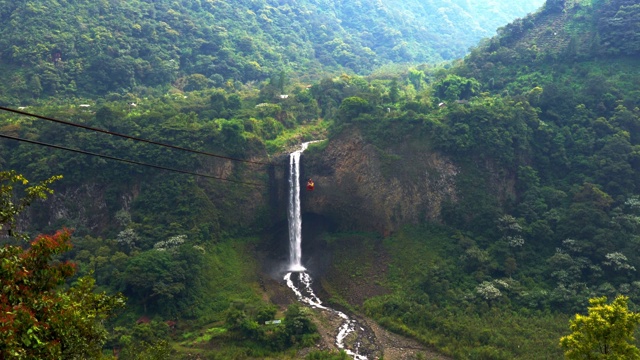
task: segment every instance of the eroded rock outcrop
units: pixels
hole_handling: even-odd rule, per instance
[[[304,192],[302,200],[303,212],[317,213],[332,219],[343,229],[364,230],[368,231],[375,230],[386,236],[405,224],[439,220],[441,207],[445,201],[457,201],[456,186],[456,177],[459,172],[459,168],[443,155],[429,150],[428,144],[412,141],[401,143],[385,149],[381,149],[367,142],[357,129],[352,129],[332,139],[322,151],[311,150],[304,154],[302,162],[303,178],[312,177],[316,183],[316,189],[312,192]]]

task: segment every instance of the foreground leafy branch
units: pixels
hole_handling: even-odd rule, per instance
[[[607,304],[607,297],[589,299],[590,305],[587,316],[578,314],[570,322],[570,327],[572,334],[560,338],[560,344],[565,350],[565,358],[570,359],[640,359],[640,351],[636,346],[632,345],[634,332],[640,322],[640,314],[628,310],[628,296],[618,296],[611,304]]]
[[[10,171],[0,171],[0,230],[6,230],[10,236],[22,237],[15,233],[16,221],[17,215],[19,214],[35,200],[42,199],[46,199],[47,195],[54,192],[48,186],[56,180],[62,179],[61,175],[51,177],[35,185],[27,186],[30,182],[22,175],[12,170]],[[20,185],[25,195],[18,199],[15,199],[15,193]]]
[[[0,356],[0,359],[50,359],[73,358],[100,358],[103,345],[108,335],[101,322],[117,309],[124,306],[124,298],[121,294],[110,296],[104,293],[94,293],[95,281],[90,277],[83,277],[66,290],[60,289],[66,280],[75,274],[76,269],[73,263],[55,261],[57,256],[71,249],[71,231],[64,229],[53,235],[41,235],[35,238],[27,248],[15,245],[6,245],[0,249]],[[0,178],[25,184],[27,180],[14,173],[2,172]],[[11,225],[15,222],[16,208],[6,207],[1,209],[7,216],[4,220]],[[1,198],[7,200],[3,205],[7,204],[12,195],[13,187],[3,185]],[[40,197],[50,190],[44,185],[32,194]],[[24,204],[23,200],[18,200],[18,204]]]

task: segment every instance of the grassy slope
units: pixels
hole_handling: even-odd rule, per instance
[[[207,253],[206,260],[207,267],[201,278],[203,287],[208,290],[203,292],[203,296],[196,305],[203,314],[191,323],[186,323],[173,341],[172,347],[179,353],[183,355],[190,353],[207,354],[215,349],[215,359],[221,358],[234,358],[249,351],[243,346],[238,346],[235,341],[229,341],[224,323],[225,312],[233,302],[240,302],[250,306],[258,305],[263,302],[258,284],[258,266],[253,248],[256,244],[257,238],[248,238],[244,239],[230,239],[220,242]]]
[[[557,340],[566,333],[569,316],[537,311],[521,311],[512,307],[506,302],[487,303],[470,300],[473,284],[472,278],[461,270],[462,265],[458,258],[462,251],[450,231],[434,225],[407,228],[383,240],[372,234],[338,234],[331,237],[330,242],[334,257],[331,270],[325,280],[325,287],[331,294],[333,302],[365,312],[389,329],[414,338],[443,352],[458,358],[533,359],[550,358],[560,358],[562,353]]]

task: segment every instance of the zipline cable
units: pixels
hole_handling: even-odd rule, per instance
[[[244,182],[203,174],[165,167],[121,158],[86,151],[82,150],[69,148],[57,145],[50,144],[32,140],[25,139],[4,134],[0,134],[0,138],[5,138],[37,145],[83,154],[127,163],[136,165],[145,166],[168,171],[175,172],[224,181],[240,184],[260,187],[264,187],[264,185],[259,183]]]
[[[141,138],[101,129],[80,124],[48,117],[0,106],[0,109],[5,111],[36,118],[61,124],[81,128],[87,130],[98,132],[146,143],[197,154],[210,156],[223,159],[259,165],[274,165],[276,164],[263,162],[247,160],[220,155],[202,151],[190,149],[182,147]]]

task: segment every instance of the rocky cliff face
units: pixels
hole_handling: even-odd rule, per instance
[[[140,197],[144,197],[146,203],[156,201],[164,203],[158,205],[158,216],[149,217],[151,211],[147,211],[144,216],[138,216],[141,225],[155,227],[168,225],[160,222],[170,218],[183,224],[185,229],[193,228],[200,221],[211,223],[215,232],[220,232],[222,228],[229,233],[254,226],[263,226],[262,222],[269,221],[265,217],[268,191],[266,187],[241,184],[206,178],[195,178],[188,175],[174,174],[163,172],[151,172],[149,176],[123,176],[120,182],[114,183],[93,181],[84,183],[54,183],[53,187],[55,191],[47,201],[35,203],[21,218],[20,228],[36,231],[52,231],[64,226],[76,229],[76,234],[99,236],[121,229],[115,218],[115,213],[121,210],[128,213],[135,218],[141,211],[134,206]],[[225,160],[206,160],[196,172],[224,179],[229,179],[260,184],[266,177],[263,167],[238,164]],[[156,188],[170,176],[173,186],[180,186],[179,190],[166,194],[164,188]],[[264,161],[255,157],[254,161]]]
[[[437,152],[429,150],[429,144],[413,140],[382,149],[367,142],[355,127],[333,138],[328,144],[312,147],[303,154],[301,183],[310,177],[316,181],[316,189],[312,192],[302,191],[302,215],[325,220],[343,230],[376,231],[386,236],[405,224],[439,220],[442,204],[446,201],[458,201],[459,195],[456,189],[456,178],[460,170],[451,160]],[[249,187],[198,178],[195,185],[208,200],[209,205],[220,214],[220,227],[240,226],[240,222],[247,224],[262,220],[286,226],[288,186],[288,158],[286,154],[271,160],[278,165],[267,168],[270,184],[268,193],[261,187]],[[53,227],[59,226],[58,222],[84,229],[89,233],[97,235],[110,228],[114,212],[120,209],[127,210],[143,190],[134,183],[115,190],[119,195],[111,197],[111,203],[104,197],[109,185],[95,183],[60,189],[47,204],[33,214],[30,220]],[[249,178],[259,182],[263,177],[255,177],[255,171],[224,162],[203,164],[202,172],[224,178],[233,178],[235,173],[239,179]],[[270,210],[270,218],[263,218],[267,202]]]
[[[104,184],[92,183],[87,183],[76,186],[53,186],[55,191],[47,201],[35,203],[21,218],[20,227],[25,230],[31,230],[39,232],[50,232],[63,226],[72,228],[76,230],[80,229],[81,233],[100,234],[113,221],[109,215],[109,205],[104,197],[108,187]],[[137,188],[132,188],[120,197],[121,202],[128,206],[137,192]]]
[[[302,196],[302,213],[315,213],[328,218],[344,230],[352,230],[377,231],[384,235],[388,235],[405,224],[439,220],[442,204],[446,201],[457,201],[456,186],[456,176],[459,172],[459,168],[443,155],[429,150],[429,144],[413,141],[397,144],[389,148],[381,149],[365,141],[358,129],[352,128],[331,140],[323,150],[311,148],[303,154],[302,167],[302,181],[310,177],[314,179],[317,188],[312,192],[304,192]]]

